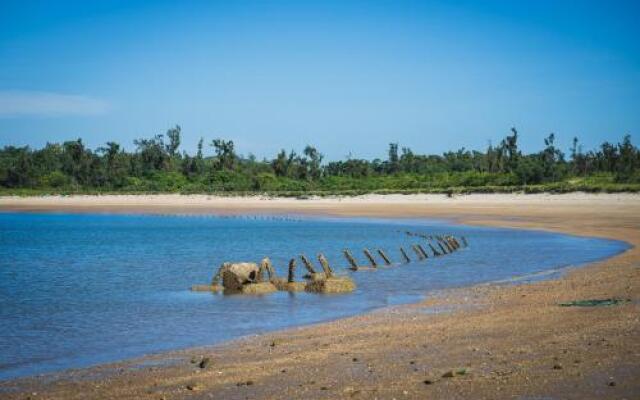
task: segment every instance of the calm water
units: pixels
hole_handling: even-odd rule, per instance
[[[308,218],[244,218],[152,216],[38,214],[0,213],[0,379],[108,362],[158,351],[213,343],[245,335],[352,315],[376,308],[418,300],[429,290],[505,279],[602,259],[624,250],[626,243],[538,232],[456,226],[430,221]],[[449,256],[397,267],[351,273],[359,288],[354,294],[328,296],[281,292],[261,297],[226,296],[189,292],[191,284],[210,282],[215,267],[227,260],[258,260],[269,255],[282,276],[288,259],[303,252],[312,257],[322,250],[335,267],[347,266],[340,250],[348,246],[363,264],[362,247],[385,249],[394,261],[400,261],[398,247],[420,242],[403,234],[405,229],[430,234],[448,233],[468,236],[470,247]]]

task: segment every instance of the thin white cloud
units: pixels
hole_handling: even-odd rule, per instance
[[[46,117],[71,116],[93,116],[107,113],[109,106],[106,102],[95,98],[79,95],[73,95],[49,92],[23,91],[0,91],[0,118],[5,118],[29,116]]]

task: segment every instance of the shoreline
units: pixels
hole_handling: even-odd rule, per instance
[[[22,378],[0,382],[0,390],[15,384],[52,398],[71,398],[72,391],[96,383],[77,379],[77,375],[90,374],[115,368],[125,368],[125,372],[99,379],[101,391],[86,393],[87,397],[174,398],[224,394],[222,398],[272,398],[286,386],[286,397],[330,398],[379,397],[419,398],[424,397],[509,397],[513,395],[556,395],[579,398],[603,398],[640,393],[640,387],[623,375],[640,376],[640,347],[633,340],[640,336],[638,317],[619,320],[618,309],[628,316],[637,315],[638,283],[640,195],[570,195],[525,195],[526,200],[513,195],[468,195],[463,199],[429,195],[355,199],[289,200],[213,200],[177,198],[136,199],[73,198],[71,204],[55,199],[30,201],[0,198],[0,211],[130,212],[175,213],[188,209],[193,213],[279,213],[283,211],[342,216],[407,217],[443,217],[454,223],[548,230],[582,236],[593,236],[625,241],[633,247],[613,257],[564,272],[560,278],[516,285],[486,284],[448,290],[443,294],[418,303],[374,310],[354,317],[267,333],[218,345],[168,352],[85,369],[59,372],[55,385],[38,383],[38,377]],[[608,332],[612,326],[628,334],[620,336],[614,364],[576,350],[580,355],[580,375],[563,366],[567,348],[564,336],[576,340],[576,334],[555,314],[563,314],[579,335],[591,334],[591,323],[605,321],[598,329]],[[588,295],[625,295],[635,301],[615,308],[616,314],[607,315],[601,307],[587,310],[561,309],[555,305],[564,295],[581,293]],[[216,365],[212,371],[196,369],[184,360],[173,366],[130,370],[123,366],[146,359],[165,359],[184,353],[186,358],[211,350]],[[504,333],[496,343],[495,330],[500,330],[496,318],[503,322],[519,321],[514,328],[530,340],[536,328],[560,335],[564,348],[551,343],[538,349]],[[433,332],[433,324],[448,327],[438,333],[446,335],[447,341],[430,339],[443,350],[423,350],[420,345],[425,339],[415,332]],[[421,308],[461,304],[474,305],[468,310],[425,316]],[[273,370],[273,353],[280,353],[282,346],[285,354],[278,354],[277,364],[298,364],[303,370],[283,372]],[[450,379],[440,377],[442,371],[463,366],[471,370],[470,374]],[[367,355],[352,359],[369,359],[367,369],[353,371],[358,362],[344,356],[354,352],[354,347]],[[615,386],[609,386],[613,377],[599,378],[603,381],[594,385],[593,376],[603,373],[599,370],[616,371]],[[341,376],[325,362],[329,359],[344,365],[349,374]],[[407,347],[414,349],[406,366],[397,363],[398,354],[406,353]],[[327,331],[348,339],[345,344],[325,339]],[[546,309],[544,314],[530,308],[532,303]],[[562,388],[568,382],[581,384],[579,388]],[[371,331],[389,336],[381,342]],[[259,374],[249,381],[247,369]],[[543,322],[551,317],[557,328]],[[480,324],[468,325],[466,319],[477,320]],[[305,369],[317,370],[312,379]],[[475,358],[489,358],[477,366]],[[417,364],[426,366],[417,371],[410,371]],[[510,308],[515,304],[522,311],[522,315]],[[543,366],[529,358],[544,360]],[[469,340],[478,337],[469,350]],[[467,357],[460,357],[460,345]],[[612,267],[620,263],[630,268]],[[542,379],[533,384],[531,377]],[[594,276],[608,278],[594,281]],[[244,356],[247,349],[253,357]],[[447,367],[440,358],[448,359]]]

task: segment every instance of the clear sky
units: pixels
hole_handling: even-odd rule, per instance
[[[538,151],[548,133],[555,132],[560,144],[567,148],[576,134],[588,149],[606,140],[618,141],[629,132],[637,145],[640,121],[640,1],[390,1],[386,2],[236,1],[57,1],[0,0],[0,144],[42,146],[48,141],[61,141],[82,137],[91,148],[113,139],[132,149],[132,139],[161,133],[176,123],[183,127],[183,147],[192,152],[199,137],[233,139],[240,153],[272,157],[280,148],[300,150],[306,144],[314,144],[331,160],[351,154],[355,157],[384,157],[388,142],[397,141],[417,152],[436,153],[461,147],[484,149],[490,139],[497,143],[513,125],[519,129],[525,151]]]

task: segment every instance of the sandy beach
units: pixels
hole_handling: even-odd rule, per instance
[[[90,398],[201,399],[276,399],[285,398],[328,399],[523,398],[627,399],[640,398],[640,195],[627,194],[572,194],[560,195],[473,195],[449,197],[436,195],[396,195],[309,199],[305,200],[258,197],[237,198],[191,195],[0,197],[0,211],[106,212],[171,214],[220,213],[262,213],[419,218],[444,218],[458,223],[536,229],[622,240],[634,246],[616,257],[572,270],[558,279],[520,285],[496,284],[448,290],[430,295],[423,303],[389,308],[347,319],[246,338],[217,346],[152,355],[143,358],[51,375],[0,382],[0,397],[11,399],[85,399]],[[630,299],[620,305],[608,307],[559,307],[560,302],[605,298]],[[198,366],[203,358],[210,359],[205,368]]]

